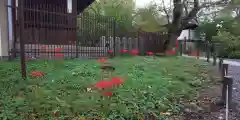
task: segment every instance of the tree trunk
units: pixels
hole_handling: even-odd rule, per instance
[[[174,5],[173,14],[173,19],[171,24],[168,28],[168,38],[164,43],[164,49],[165,51],[172,48],[174,45],[175,41],[180,34],[181,32],[181,22],[183,10],[183,6],[181,0],[173,0]]]

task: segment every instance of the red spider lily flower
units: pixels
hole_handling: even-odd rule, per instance
[[[119,51],[122,53],[125,53],[129,51],[125,49],[124,49]]]
[[[189,55],[193,56],[195,56],[199,57],[200,53],[199,51],[195,51],[197,52],[193,52]]]
[[[191,52],[193,53],[190,55],[195,56],[199,57],[200,53],[199,51],[194,51],[196,52]]]
[[[44,75],[44,73],[40,71],[32,71],[31,74],[32,77],[43,77]]]
[[[197,55],[198,58],[200,56],[200,52],[198,50],[196,55]]]
[[[46,46],[43,46],[40,48],[45,49],[46,49]]]
[[[178,40],[176,40],[176,44],[175,47],[178,48],[179,44]]]
[[[53,118],[54,117],[58,117],[59,115],[57,111],[53,112],[52,113]]]
[[[107,62],[107,60],[103,58],[96,60],[101,63]]]
[[[55,56],[58,57],[63,57],[63,54],[61,53],[56,53]]]
[[[134,55],[138,55],[138,53],[139,53],[137,49],[135,49],[131,51],[131,54]]]
[[[148,55],[153,55],[153,52],[147,52]]]
[[[176,51],[174,50],[170,50],[166,53],[169,55],[175,55],[176,53]]]
[[[113,87],[113,83],[110,81],[100,81],[96,83],[95,86],[100,89],[108,88],[112,88]]]
[[[195,54],[196,53],[192,52],[188,54],[191,56],[195,56]]]
[[[103,95],[106,96],[112,96],[114,94],[111,92],[104,92]]]
[[[82,120],[88,120],[84,117],[82,118],[80,119]]]
[[[111,79],[111,82],[115,85],[119,85],[123,84],[124,81],[121,79],[117,77],[115,77]]]
[[[108,50],[108,53],[113,53],[113,50]]]
[[[62,48],[56,48],[55,51],[58,52],[62,51],[64,49]]]

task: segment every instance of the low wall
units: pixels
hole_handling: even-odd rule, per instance
[[[29,58],[54,58],[55,56],[56,51],[54,50],[57,48],[62,48],[61,52],[64,56],[65,57],[69,57],[74,58],[78,57],[89,58],[96,58],[108,56],[107,55],[108,48],[104,47],[92,47],[78,46],[78,47],[75,45],[52,45],[34,44],[25,44],[25,56],[27,56]],[[19,56],[20,50],[20,45],[18,44],[17,43],[16,48],[17,56]],[[44,45],[44,49],[43,47]]]

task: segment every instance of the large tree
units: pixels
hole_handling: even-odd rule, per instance
[[[118,30],[123,32],[134,31],[134,25],[137,25],[137,27],[150,32],[162,30],[162,26],[166,28],[168,33],[168,39],[164,41],[165,45],[165,49],[171,48],[171,46],[180,34],[182,29],[186,26],[187,21],[191,19],[195,19],[199,17],[199,15],[208,15],[216,12],[224,8],[228,3],[232,3],[232,7],[230,8],[235,10],[237,15],[239,15],[239,6],[234,6],[234,4],[239,2],[239,0],[231,0],[233,1],[225,0],[166,0],[154,0],[159,1],[163,4],[159,6],[155,9],[154,5],[150,5],[145,8],[139,9],[137,10],[135,7],[135,0],[98,0],[93,3],[86,11],[90,13],[93,13],[108,16],[112,16],[116,18],[118,25]],[[167,22],[167,24],[163,25],[161,24]],[[167,20],[162,19],[163,16]]]
[[[210,13],[213,9],[214,8],[221,8],[221,7],[226,5],[229,1],[227,0],[183,0],[185,1],[179,0],[169,0],[170,2],[167,7],[166,5],[161,6],[161,11],[165,13],[168,19],[168,24],[167,24],[164,26],[168,28],[168,38],[165,42],[165,49],[170,48],[174,43],[174,42],[180,34],[182,29],[186,26],[188,20],[193,19],[197,19],[198,15],[199,12]],[[162,0],[162,2],[167,2],[163,0]],[[168,9],[171,8],[173,9]]]
[[[159,12],[157,4],[156,5],[153,1],[152,3],[150,3],[144,7],[143,8],[139,8],[137,9],[135,14],[134,17],[133,25],[134,25],[136,29],[147,32],[155,32],[166,31],[165,27],[162,27],[163,25],[167,23],[167,21],[166,17]]]

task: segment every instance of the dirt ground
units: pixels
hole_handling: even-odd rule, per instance
[[[211,77],[214,82],[200,91],[199,94],[198,100],[193,103],[194,104],[187,105],[183,111],[183,115],[179,118],[175,119],[172,120],[226,120],[225,115],[225,107],[223,106],[216,105],[216,102],[220,100],[221,96],[221,83],[220,74],[219,74],[217,69],[212,71],[212,77]],[[235,106],[233,102],[232,106],[233,106],[231,110],[229,111],[229,115],[228,120],[240,120],[240,112],[239,112],[233,107]]]

